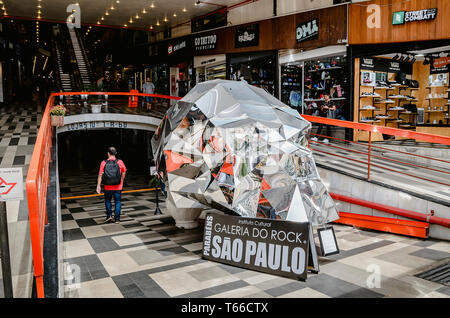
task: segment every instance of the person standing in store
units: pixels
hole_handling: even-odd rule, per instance
[[[112,223],[115,219],[115,223],[120,223],[120,217],[122,205],[122,201],[121,196],[123,187],[123,183],[125,178],[127,169],[123,161],[116,158],[117,150],[113,147],[109,147],[107,154],[109,159],[102,161],[99,172],[96,191],[99,195],[101,192],[101,184],[104,183],[104,196],[107,216],[104,223]],[[115,205],[114,220],[112,216],[112,198],[114,198]]]
[[[146,94],[155,94],[155,85],[152,83],[150,78],[148,76],[143,86],[143,93]],[[153,102],[153,97],[147,96],[144,98],[144,102],[147,110],[151,110],[151,106]]]
[[[333,103],[331,99],[329,94],[325,94],[324,97],[324,101],[319,107],[319,115],[320,117],[331,118],[331,119],[335,118],[335,115],[336,107]],[[316,135],[321,135],[323,129],[325,125],[326,128],[326,135],[324,136],[331,136],[331,126],[323,124],[319,124],[318,131],[317,129]],[[326,137],[322,142],[328,145],[329,141]],[[310,139],[313,141],[318,141],[318,137],[314,137]]]

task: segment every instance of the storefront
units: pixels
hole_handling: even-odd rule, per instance
[[[210,55],[209,52],[217,49],[218,45],[219,33],[215,33],[202,34],[194,36],[193,43],[195,53],[194,61],[194,65],[196,76],[196,83],[218,79],[226,79],[226,54],[214,54]]]
[[[279,88],[281,101],[304,114],[314,115],[318,113],[318,109],[325,99],[324,95],[329,95],[332,102],[337,108],[336,116],[340,119],[348,119],[350,111],[350,104],[349,66],[347,62],[347,44],[346,6],[332,8],[307,12],[297,15],[290,31],[296,45],[289,49],[279,51],[279,65],[280,83]]]
[[[183,97],[188,93],[191,88],[195,86],[196,78],[194,67],[194,59],[192,45],[189,37],[181,37],[154,44],[150,49],[152,53],[152,59],[151,78],[156,88],[157,93],[166,95]]]
[[[432,5],[415,0],[409,2],[386,5],[392,2],[385,0],[380,0],[367,3],[373,10],[368,13],[367,8],[354,4],[350,6],[350,35],[351,51],[354,68],[354,120],[358,122],[435,134],[450,136],[450,126],[449,113],[450,97],[449,93],[450,41],[449,23],[447,18],[450,14],[450,9],[444,0],[435,0]],[[368,140],[368,135],[355,133],[355,140]],[[381,141],[386,138],[381,134],[374,134],[372,139]],[[415,39],[415,42],[405,42],[405,39]]]

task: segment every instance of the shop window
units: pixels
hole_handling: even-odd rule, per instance
[[[229,79],[238,81],[243,80],[247,81],[250,84],[262,88],[271,94],[277,97],[278,93],[277,89],[277,70],[276,72],[277,63],[276,54],[271,52],[272,53],[262,53],[246,55],[242,55],[230,58],[230,73]]]
[[[343,56],[334,56],[305,61],[286,64],[281,66],[281,100],[286,104],[296,109],[302,114],[315,115],[319,115],[319,108],[325,101],[325,95],[329,95],[331,103],[336,106],[336,111],[329,115],[335,118],[344,120],[348,118],[349,113],[348,82],[346,58]]]
[[[357,59],[355,66],[359,69],[360,80],[355,89],[355,95],[359,97],[359,102],[355,109],[356,118],[359,122],[382,126],[404,129],[409,129],[424,132],[432,132],[439,128],[449,127],[449,107],[450,103],[449,76],[449,69],[450,59],[447,52],[438,52],[434,56],[407,53],[390,54],[394,57],[387,56],[369,57]],[[373,134],[373,141],[385,141],[388,137],[381,134]],[[359,133],[358,140],[367,140],[369,136]]]

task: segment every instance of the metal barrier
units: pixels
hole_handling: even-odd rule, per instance
[[[81,114],[91,112],[90,108],[97,106],[101,106],[105,112],[114,113],[121,113],[141,115],[151,116],[161,118],[165,115],[166,111],[172,106],[172,100],[179,101],[180,97],[169,96],[157,94],[147,94],[131,91],[133,92],[73,92],[55,93],[54,106],[59,105],[65,106],[67,110],[66,116]]]
[[[368,140],[366,143],[327,136],[314,134],[311,135],[328,139],[334,141],[333,143],[327,143],[311,140],[309,146],[313,151],[324,154],[344,160],[348,162],[355,162],[367,165],[367,180],[371,180],[373,167],[434,183],[446,186],[450,186],[450,181],[442,181],[442,179],[450,180],[450,161],[396,150],[376,145],[372,139],[373,133],[378,133],[417,141],[450,146],[450,137],[415,132],[407,130],[393,128],[338,120],[306,115],[302,117],[313,123],[351,129],[368,133]],[[395,169],[389,167],[388,163],[394,163],[403,165],[407,167],[419,168],[424,170],[436,172],[437,176],[442,175],[441,180],[436,180],[429,176],[423,177]],[[379,150],[385,152],[401,154],[403,156],[409,156],[413,160],[400,160],[391,158],[385,155],[381,156],[374,153]],[[356,154],[356,158],[342,155],[335,152],[325,151],[323,147],[327,147],[331,150],[345,151],[352,155]],[[435,165],[428,165],[413,163],[415,161],[420,161],[421,159],[435,162]],[[386,165],[377,164],[373,162],[373,158],[386,160]]]
[[[135,93],[112,93],[108,92],[90,93],[80,92],[72,93],[55,93],[51,94],[45,109],[40,126],[29,168],[26,180],[26,187],[29,213],[30,231],[33,258],[34,274],[36,280],[37,298],[45,298],[43,277],[44,275],[44,260],[43,256],[44,236],[45,225],[48,223],[47,218],[47,189],[49,182],[49,167],[51,159],[51,154],[53,131],[50,119],[50,111],[53,106],[63,103],[59,96],[76,97],[84,104],[73,103],[68,97],[65,102],[68,107],[68,116],[80,113],[86,106],[84,103],[85,99],[80,96],[115,96],[122,97],[108,106],[113,108],[113,112],[130,112],[129,108],[129,98],[135,98],[140,102],[142,98],[149,97],[162,100],[169,100],[168,104],[170,108],[170,100],[179,100],[182,98],[162,95]],[[136,107],[139,111],[131,112],[139,115],[145,111]]]
[[[309,146],[312,151],[334,158],[347,164],[356,163],[367,165],[367,173],[366,178],[369,182],[374,176],[373,167],[400,175],[404,175],[437,185],[450,186],[450,161],[440,158],[435,158],[418,154],[409,153],[405,151],[391,149],[384,145],[376,144],[372,139],[373,133],[377,133],[445,146],[450,146],[450,137],[434,135],[387,127],[377,126],[312,116],[302,115],[306,120],[315,123],[349,129],[353,129],[353,136],[358,136],[358,131],[367,132],[367,142],[356,141],[315,134],[310,135],[327,139],[332,142],[327,142],[310,139]],[[450,228],[450,220],[434,216],[434,211],[424,213],[411,211],[354,198],[334,193],[330,194],[335,200],[360,206],[402,217],[418,221],[409,221],[348,213],[340,211],[340,220],[335,222],[387,232],[424,238],[428,236],[429,223],[436,224]],[[414,170],[409,174],[406,169],[401,170],[393,168],[392,162]],[[374,159],[385,161],[386,164],[374,163]],[[391,153],[402,157],[402,159],[393,159]],[[422,170],[421,175],[414,174],[415,170]],[[379,151],[383,155],[376,155]],[[427,165],[420,161],[430,163]]]

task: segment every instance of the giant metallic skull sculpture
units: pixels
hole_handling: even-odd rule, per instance
[[[312,125],[300,116],[297,112],[281,102],[262,89],[251,86],[244,82],[238,82],[217,80],[199,84],[179,102],[170,108],[152,140],[152,146],[158,170],[176,207],[183,209],[214,209],[247,217],[268,218],[302,222],[309,221],[316,225],[333,221],[339,218],[333,201],[320,178],[311,152],[307,147],[307,138]]]

